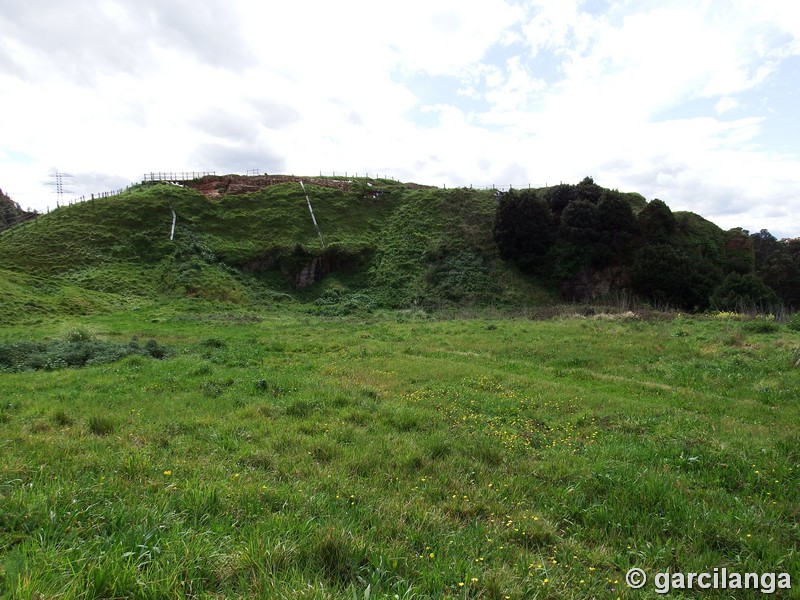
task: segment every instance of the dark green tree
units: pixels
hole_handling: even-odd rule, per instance
[[[559,238],[577,245],[588,244],[592,245],[599,240],[599,210],[596,205],[586,200],[575,200],[568,205],[562,213],[559,231]]]
[[[800,306],[800,240],[777,240],[767,229],[763,229],[759,232],[750,236],[753,245],[754,263],[754,273],[758,278],[775,291],[784,304],[791,307]]]
[[[578,199],[588,201],[596,205],[600,200],[604,190],[603,188],[595,183],[592,177],[587,176],[575,186],[575,191]]]
[[[598,205],[598,223],[599,237],[598,262],[605,265],[614,263],[623,264],[630,262],[633,245],[639,229],[639,225],[629,202],[620,193],[605,189],[603,195]]]
[[[687,282],[691,267],[689,258],[676,247],[668,244],[652,244],[644,247],[636,254],[630,273],[630,280],[633,290],[639,295],[652,301],[657,305],[678,307],[685,308],[689,307],[686,297]]]
[[[690,310],[704,310],[710,307],[712,294],[723,279],[724,275],[722,270],[713,260],[698,254],[688,254],[688,269],[682,295],[683,307]]]
[[[672,212],[664,202],[658,199],[654,199],[645,206],[640,213],[638,219],[644,244],[662,244],[673,243],[673,239],[677,226],[676,220]]]
[[[564,210],[561,216],[561,221],[558,231],[558,237],[554,252],[556,276],[562,280],[572,278],[581,267],[590,265],[595,261],[597,254],[597,247],[600,236],[598,229],[598,207],[587,200],[573,200]]]
[[[560,184],[549,188],[545,192],[545,199],[550,209],[555,216],[558,218],[569,203],[577,199],[577,195],[575,186],[567,184]]]
[[[780,252],[780,244],[776,238],[766,229],[762,229],[761,231],[750,236],[753,243],[753,248],[755,268],[756,272],[764,266],[768,261],[773,253]]]
[[[545,201],[537,196],[534,190],[511,190],[499,196],[494,227],[494,235],[500,254],[504,258],[513,260],[520,268],[534,272],[543,273],[547,265],[546,258],[555,240],[556,229],[555,220]]]
[[[724,249],[724,268],[726,272],[734,272],[742,274],[753,273],[754,269],[754,246],[752,238],[749,236],[747,231],[740,228],[730,229],[726,234]]]
[[[714,308],[719,310],[743,312],[771,310],[781,302],[774,291],[753,274],[746,274],[730,273],[714,291],[711,297],[711,304]]]

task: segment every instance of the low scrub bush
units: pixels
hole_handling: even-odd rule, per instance
[[[362,293],[346,293],[336,288],[332,288],[325,291],[315,302],[315,306],[312,312],[324,316],[343,316],[359,312],[371,312],[376,307],[375,302],[369,295]]]
[[[65,368],[78,368],[91,365],[110,363],[131,355],[147,356],[158,359],[162,359],[170,355],[171,351],[153,339],[147,341],[143,347],[134,337],[127,345],[93,338],[84,331],[68,333],[64,339],[42,342],[24,341],[0,344],[0,371],[11,372],[42,370],[55,370]]]
[[[779,324],[775,321],[774,318],[759,318],[748,321],[743,324],[743,328],[746,332],[753,333],[772,333],[777,332],[780,328]]]

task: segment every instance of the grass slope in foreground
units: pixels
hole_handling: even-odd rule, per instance
[[[91,325],[99,337],[115,341],[153,337],[177,350],[176,356],[159,361],[140,356],[80,370],[0,374],[0,591],[11,598],[205,598],[238,597],[335,598],[391,597],[410,598],[642,598],[653,594],[626,590],[623,574],[634,565],[649,571],[787,571],[800,586],[798,511],[800,504],[800,370],[790,367],[799,334],[786,330],[751,334],[739,322],[681,319],[670,322],[573,319],[550,321],[319,321],[291,315],[170,314],[162,313],[97,317]],[[58,326],[41,325],[28,336],[56,336]],[[704,592],[703,598],[729,597],[729,592]]]

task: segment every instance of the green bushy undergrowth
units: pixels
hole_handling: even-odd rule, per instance
[[[38,370],[51,371],[64,368],[77,368],[114,362],[131,355],[147,356],[158,359],[163,359],[171,353],[169,349],[161,345],[154,339],[147,340],[143,345],[134,337],[126,344],[97,339],[84,330],[76,330],[68,333],[64,338],[50,341],[22,341],[0,344],[0,371],[15,372]]]
[[[762,318],[757,318],[752,320],[747,321],[743,324],[743,328],[746,332],[753,333],[774,333],[780,330],[780,326],[774,319]]]
[[[367,294],[358,292],[354,293],[348,293],[338,288],[330,288],[322,293],[318,299],[314,302],[314,306],[310,312],[324,316],[343,316],[360,312],[371,312],[376,306],[375,301]]]

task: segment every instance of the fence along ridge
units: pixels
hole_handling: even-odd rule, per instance
[[[63,204],[57,200],[56,205],[52,212],[81,203],[95,201],[93,200],[113,197],[119,195],[133,187],[135,183],[128,186],[114,190],[94,193],[74,197],[67,200]],[[51,213],[50,208],[48,205],[45,212],[41,213],[34,211],[35,216],[18,218],[15,222],[8,226],[0,229],[0,234],[3,234],[19,227],[27,223],[33,223],[43,216]]]
[[[208,176],[216,176],[216,171],[191,171],[171,172],[152,172],[143,174],[141,183],[154,182],[171,182],[188,181]],[[62,205],[57,201],[54,211],[61,208],[84,202],[111,197],[119,195],[138,184],[132,183],[125,187],[114,190],[83,195],[69,199]],[[455,188],[466,188],[504,192],[512,189],[516,190],[546,188],[550,184],[536,185],[529,183],[524,185],[509,184],[508,186],[487,185],[451,186]],[[35,213],[39,216],[22,219],[0,230],[0,235],[27,223],[36,221],[39,217],[50,213],[49,205],[44,213]],[[320,171],[320,177],[332,177],[359,178],[358,172],[338,171],[332,171],[330,175],[326,172]],[[396,181],[400,180],[390,176],[374,173],[371,178],[368,172],[362,173],[361,177]],[[243,176],[260,176],[269,174],[252,168]],[[442,185],[443,189],[446,189],[446,185]]]

